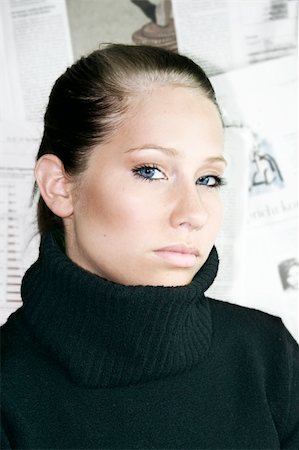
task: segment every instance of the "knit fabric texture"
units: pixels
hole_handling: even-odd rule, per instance
[[[48,233],[42,239],[39,259],[25,274],[22,285],[23,306],[13,314],[2,328],[2,448],[35,449],[274,449],[299,449],[299,357],[298,346],[279,319],[261,312],[206,298],[204,294],[215,278],[218,266],[217,251],[213,248],[207,261],[189,285],[176,287],[126,286],[108,281],[84,270],[72,262],[63,252],[52,234]]]

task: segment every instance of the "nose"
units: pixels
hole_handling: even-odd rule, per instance
[[[208,219],[208,212],[203,201],[201,194],[198,187],[194,184],[191,186],[187,186],[183,187],[181,186],[176,190],[174,204],[170,217],[171,225],[176,228],[180,227],[185,228],[189,230],[199,230],[204,226]]]

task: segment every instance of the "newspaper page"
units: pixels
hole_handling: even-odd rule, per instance
[[[215,75],[253,63],[284,56],[295,52],[297,43],[297,24],[298,2],[294,0],[244,0],[240,1],[224,0],[172,0],[173,11],[179,51],[189,56],[197,61],[209,75]]]
[[[72,53],[70,36],[67,18],[66,6],[64,0],[1,0],[0,19],[2,33],[1,34],[1,67],[6,69],[0,71],[0,81],[1,97],[4,96],[5,102],[2,103],[0,120],[21,118],[26,120],[41,120],[49,92],[53,82],[72,60]]]
[[[42,123],[44,110],[53,82],[73,60],[65,0],[1,0],[0,19],[0,66],[5,69],[0,71],[0,194],[0,293],[0,323],[4,323],[11,312],[21,305],[20,292],[20,283],[24,272],[34,260],[37,254],[38,246],[34,217],[34,207],[30,208],[34,179],[33,174],[34,160],[42,134]]]
[[[234,297],[225,297],[225,290],[222,295],[225,299],[281,316],[294,336],[299,340],[298,269],[298,191],[297,187],[298,173],[296,88],[297,84],[297,61],[295,56],[286,56],[213,77],[212,82],[222,109],[224,120],[228,127],[232,126],[246,129],[251,137],[251,141],[248,162],[248,192],[246,225],[238,279],[234,280]],[[233,247],[234,237],[230,243]]]

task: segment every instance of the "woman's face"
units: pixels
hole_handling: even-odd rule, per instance
[[[73,198],[73,214],[66,221],[66,246],[69,257],[80,266],[109,280],[127,285],[152,285],[175,286],[188,284],[206,260],[214,243],[221,222],[222,210],[219,191],[217,185],[225,166],[222,155],[223,143],[223,132],[220,117],[214,104],[199,92],[189,88],[179,87],[157,87],[136,101],[134,111],[128,114],[122,126],[109,142],[94,149],[89,159],[87,168],[74,185]]]

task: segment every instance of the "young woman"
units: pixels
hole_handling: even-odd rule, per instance
[[[11,316],[2,329],[2,448],[29,449],[299,449],[299,348],[279,319],[260,312],[204,297],[216,274],[219,261],[214,244],[221,222],[222,213],[219,189],[224,169],[222,121],[212,86],[200,67],[187,58],[157,48],[111,45],[78,61],[57,80],[51,93],[45,116],[45,128],[36,163],[36,180],[40,193],[38,220],[41,236],[40,257],[25,274],[22,285],[23,306]]]

